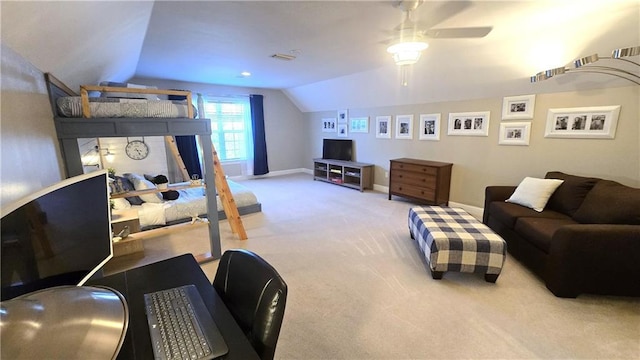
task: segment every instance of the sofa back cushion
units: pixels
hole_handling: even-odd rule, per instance
[[[571,175],[556,171],[551,171],[546,174],[545,178],[550,179],[560,179],[565,181],[554,191],[547,204],[547,208],[573,217],[573,216],[582,203],[589,192],[600,179],[596,178],[586,177]]]
[[[573,219],[581,223],[608,224],[623,224],[640,225],[640,189],[632,188],[613,181],[605,180],[600,180],[587,195],[582,204],[574,214]]]

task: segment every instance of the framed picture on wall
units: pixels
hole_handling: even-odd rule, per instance
[[[613,139],[615,136],[620,108],[619,104],[614,106],[589,107],[573,108],[563,108],[549,109],[547,119],[545,133],[545,137],[550,138],[592,138]]]
[[[336,132],[336,118],[324,118],[326,119],[322,119],[322,132]]]
[[[474,112],[452,113],[449,114],[448,127],[448,135],[479,136],[488,136],[489,123],[490,117],[490,111],[483,111],[481,112]]]
[[[528,146],[530,137],[531,121],[527,122],[510,122],[500,123],[499,145],[515,145]]]
[[[348,131],[346,122],[345,124],[338,123],[337,126],[337,137],[341,137],[344,138],[348,137]]]
[[[377,116],[376,119],[376,138],[380,138],[389,139],[391,138],[391,116]]]
[[[396,115],[396,130],[395,139],[413,139],[413,115]]]
[[[502,120],[512,120],[533,119],[534,114],[535,100],[535,95],[521,95],[523,96],[503,97]]]
[[[353,117],[349,119],[350,127],[350,131],[353,133],[368,133],[369,131],[369,117]]]
[[[420,121],[419,140],[433,140],[438,141],[440,138],[440,121],[441,113],[435,114],[420,114]]]
[[[341,124],[343,123],[346,124],[348,120],[348,110],[344,109],[345,110],[338,110],[338,116],[337,114],[338,119],[338,123]]]

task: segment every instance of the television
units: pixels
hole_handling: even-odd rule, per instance
[[[66,179],[15,202],[1,209],[1,295],[2,301],[24,294],[50,287],[65,285],[82,285],[108,261],[113,255],[110,215],[110,207],[107,172],[103,170]]]
[[[342,139],[323,139],[323,159],[331,159],[348,161],[352,161],[352,150],[353,146],[352,144],[352,140]]]

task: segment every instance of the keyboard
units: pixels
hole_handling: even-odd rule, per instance
[[[228,352],[227,346],[205,305],[198,291],[194,285],[187,285],[151,293],[144,294],[145,306],[152,345],[155,359],[212,359],[223,355]]]

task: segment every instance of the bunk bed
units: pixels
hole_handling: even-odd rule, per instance
[[[142,89],[121,89],[114,87],[89,87],[81,86],[80,100],[75,100],[70,107],[82,110],[82,117],[65,117],[58,106],[58,101],[64,103],[66,97],[78,97],[78,94],[52,75],[46,72],[45,80],[52,109],[57,136],[59,140],[66,172],[68,177],[79,175],[84,172],[77,138],[123,137],[138,136],[162,136],[169,137],[187,135],[194,135],[209,138],[211,134],[210,120],[200,118],[193,118],[193,111],[191,107],[191,93],[187,91]],[[91,110],[98,111],[91,105],[87,94],[88,90],[116,91],[125,90],[129,93],[168,95],[183,95],[187,97],[186,110],[178,108],[174,111],[157,117],[153,110],[145,111],[136,109],[117,117],[100,115],[105,114],[116,115],[109,110],[91,117]],[[213,170],[219,168],[219,163],[214,164],[214,156],[204,156],[204,188],[209,230],[211,253],[197,256],[203,261],[219,259],[221,255],[219,220],[222,216],[219,211],[209,211],[209,209],[218,209],[219,198],[216,188],[216,182],[222,174]],[[200,141],[204,154],[215,154],[210,141]],[[256,202],[250,209],[243,209],[242,212],[260,210],[260,204]],[[222,195],[225,205],[229,202],[226,198],[224,190]],[[240,211],[231,200],[236,215]],[[235,221],[230,221],[233,231]],[[78,116],[77,112],[72,116]],[[103,105],[98,103],[98,107]]]

